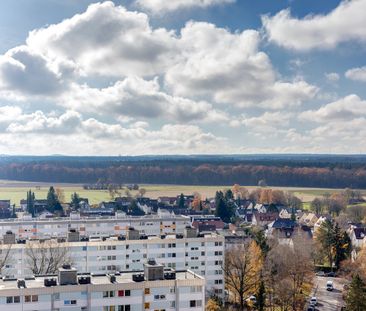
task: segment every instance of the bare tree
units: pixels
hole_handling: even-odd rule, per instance
[[[288,310],[289,306],[291,306],[291,310],[303,310],[305,299],[304,290],[312,281],[314,275],[313,264],[313,244],[311,240],[299,235],[293,238],[293,244],[286,245],[282,244],[278,244],[273,246],[267,257],[266,267],[265,271],[267,272],[267,285],[272,287],[267,291],[270,292],[272,302],[283,310]]]
[[[0,250],[0,270],[3,274],[3,270],[5,269],[6,265],[10,263],[12,258],[11,257],[11,253],[12,245],[14,244],[2,244]]]
[[[55,189],[58,200],[61,203],[65,203],[65,195],[64,190],[60,188],[57,188]]]
[[[64,243],[59,243],[55,240],[48,240],[43,242],[39,241],[32,241],[27,243],[25,253],[27,257],[26,260],[26,264],[33,273],[35,275],[52,274],[56,273],[59,267],[66,263],[72,264],[72,258],[71,258],[68,246]]]
[[[229,299],[238,304],[241,311],[245,309],[245,298],[256,292],[259,282],[260,274],[262,267],[261,250],[254,241],[252,242],[239,245],[226,251],[225,260],[225,265],[223,268],[225,275],[226,286],[229,292]]]

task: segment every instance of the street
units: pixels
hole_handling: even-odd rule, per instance
[[[345,280],[340,278],[325,277],[317,276],[315,279],[314,293],[312,294],[317,297],[318,303],[316,310],[323,311],[336,311],[340,310],[343,305],[342,293],[343,285],[345,284]],[[333,287],[334,287],[333,291],[326,291],[326,285],[327,281],[333,281]]]

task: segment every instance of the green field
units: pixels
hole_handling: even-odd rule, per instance
[[[56,188],[61,188],[64,192],[66,202],[70,201],[71,195],[72,193],[77,192],[82,197],[88,198],[91,204],[96,204],[102,201],[107,201],[111,199],[108,191],[104,190],[84,190],[80,184],[61,184],[57,183],[53,184],[47,183],[22,182],[14,181],[0,180],[0,199],[10,199],[13,204],[19,205],[20,200],[26,198],[26,192],[30,189],[35,192],[36,198],[41,199],[46,199],[48,188],[52,185]],[[202,198],[209,198],[214,197],[216,191],[231,188],[228,186],[203,186],[181,185],[140,185],[140,187],[146,189],[146,196],[153,198],[156,198],[160,196],[176,196],[181,193],[190,194],[197,192],[201,194]],[[317,196],[321,196],[326,193],[331,193],[340,191],[340,189],[299,188],[285,187],[270,187],[273,189],[279,189],[292,192],[304,202],[304,208],[308,208],[310,202]],[[250,190],[256,188],[255,186],[246,186]],[[136,195],[138,191],[132,191],[131,194]],[[123,188],[121,191],[121,195],[125,194]],[[366,191],[364,191],[364,195],[366,195]]]

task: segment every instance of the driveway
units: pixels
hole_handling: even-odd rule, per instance
[[[333,278],[316,276],[315,281],[313,295],[317,297],[318,303],[316,310],[323,311],[339,311],[344,303],[342,298],[342,294],[343,286],[346,282],[343,278]],[[333,285],[334,287],[333,291],[326,291],[326,284],[329,280],[333,281]]]

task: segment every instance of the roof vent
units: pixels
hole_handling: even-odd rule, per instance
[[[24,279],[18,279],[17,282],[17,287],[20,288],[26,288],[26,283]]]
[[[57,286],[57,282],[56,278],[47,278],[45,279],[44,280],[44,286],[46,287]]]

